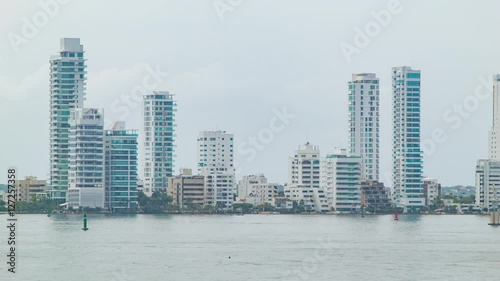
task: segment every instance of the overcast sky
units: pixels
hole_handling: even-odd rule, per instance
[[[498,23],[499,1],[435,1],[431,0],[390,2],[384,1],[226,0],[156,0],[128,1],[67,0],[47,12],[35,1],[2,1],[0,5],[0,170],[0,182],[6,182],[7,166],[17,166],[19,176],[32,175],[47,179],[49,150],[48,133],[49,93],[48,60],[59,51],[59,37],[79,37],[84,46],[88,69],[86,107],[104,108],[108,121],[125,119],[129,128],[140,128],[140,105],[133,100],[124,107],[122,100],[141,87],[149,68],[163,71],[156,89],[174,93],[178,102],[176,170],[181,167],[196,168],[196,138],[199,131],[221,129],[235,134],[235,141],[244,151],[236,154],[241,174],[263,173],[273,182],[284,183],[287,179],[287,159],[299,145],[307,140],[320,146],[322,155],[333,152],[334,147],[347,147],[347,83],[353,72],[374,72],[381,79],[381,177],[387,186],[391,168],[391,67],[407,65],[422,71],[422,139],[430,139],[434,130],[439,130],[439,142],[424,159],[425,174],[439,179],[445,185],[473,185],[476,160],[487,157],[488,131],[492,122],[491,96],[481,100],[474,98],[475,88],[500,70]],[[294,115],[285,126],[270,126],[276,111],[281,111]],[[242,142],[260,135],[265,141],[254,156],[250,145]],[[371,31],[364,42],[355,42],[356,28]],[[386,16],[382,25],[375,23],[375,16],[381,9]],[[454,105],[469,104],[461,116],[454,112]],[[352,56],[345,56],[340,46],[351,46]],[[274,129],[273,138],[269,138],[270,127]],[[28,27],[32,22],[36,30]]]

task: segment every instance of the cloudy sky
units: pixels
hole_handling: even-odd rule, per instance
[[[425,174],[437,178],[444,184],[473,184],[476,159],[487,157],[487,141],[491,120],[491,76],[500,71],[498,20],[499,1],[411,1],[245,0],[145,0],[141,1],[53,0],[27,1],[2,1],[0,7],[0,182],[6,182],[6,169],[10,166],[18,167],[20,176],[31,175],[48,178],[48,115],[49,109],[48,64],[50,56],[58,52],[60,37],[79,37],[85,49],[88,68],[88,85],[86,106],[104,108],[109,121],[125,119],[129,128],[140,128],[140,106],[134,99],[124,102],[141,87],[143,79],[155,71],[160,72],[157,89],[173,92],[178,102],[176,167],[196,167],[196,137],[199,131],[221,129],[234,133],[236,142],[242,149],[236,155],[241,174],[265,173],[270,181],[282,183],[287,180],[287,158],[299,144],[309,141],[320,146],[323,155],[333,152],[334,147],[347,147],[347,82],[355,72],[372,72],[378,75],[381,85],[381,174],[390,175],[391,151],[391,112],[390,71],[393,66],[407,65],[422,71],[422,137],[428,145],[424,160]],[[276,111],[291,115],[284,127],[275,122]],[[253,150],[249,140],[260,137],[257,150]],[[482,100],[474,96],[475,90],[482,87]],[[46,9],[39,3],[50,3]],[[440,136],[431,142],[433,134]]]

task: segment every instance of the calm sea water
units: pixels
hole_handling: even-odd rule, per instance
[[[18,225],[18,272],[12,275],[6,271],[7,236],[6,215],[0,215],[0,251],[4,257],[0,267],[0,280],[61,280],[128,281],[157,280],[386,280],[474,280],[500,280],[500,229],[488,226],[489,217],[483,216],[400,216],[400,221],[394,221],[392,216],[369,216],[362,218],[358,216],[298,215],[253,215],[237,216],[139,215],[121,216],[89,215],[89,232],[82,231],[82,217],[77,215],[20,215]]]

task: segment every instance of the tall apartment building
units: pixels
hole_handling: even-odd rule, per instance
[[[392,68],[392,96],[393,104],[392,113],[393,131],[392,135],[393,141],[392,154],[393,166],[392,183],[393,195],[396,206],[404,208],[404,212],[415,212],[422,208],[425,204],[425,200],[423,190],[423,154],[420,147],[421,99],[421,74],[419,70],[414,70],[409,67],[404,66]]]
[[[105,170],[104,172],[105,163],[104,128],[103,130],[104,121],[103,110],[92,108],[79,108],[71,111],[69,123],[70,124],[69,155],[69,186],[67,198],[70,207],[95,207],[104,208],[105,196]]]
[[[192,175],[192,170],[188,169],[183,169],[180,175],[177,175],[173,177],[169,177],[169,192],[173,199],[173,204],[178,206],[181,208],[185,208],[189,206],[197,206],[201,209],[204,204],[205,194],[205,179],[203,175]]]
[[[360,156],[354,155],[348,155],[345,149],[338,149],[335,154],[328,155],[322,159],[321,172],[321,186],[325,191],[331,207],[340,212],[358,212],[361,206],[361,202],[362,160]]]
[[[302,185],[314,188],[320,188],[320,169],[321,163],[319,146],[312,145],[308,142],[303,145],[300,145],[298,150],[296,150],[293,157],[289,157],[289,161],[288,184],[291,185],[291,184]]]
[[[144,183],[143,192],[149,196],[155,191],[167,191],[168,181],[168,177],[173,176],[174,166],[174,142],[175,136],[174,132],[175,122],[176,103],[173,98],[174,95],[164,91],[159,91],[143,96],[143,132],[142,137],[143,149],[141,153],[141,163],[143,166],[143,175],[142,179]]]
[[[35,177],[31,176],[27,176],[24,180],[17,180],[16,183],[17,196],[16,200],[20,202],[28,202],[33,201],[40,198],[47,198],[47,191],[46,180],[40,180]]]
[[[475,195],[476,204],[491,211],[498,208],[500,199],[500,160],[482,159],[477,162],[475,178],[476,196]]]
[[[348,82],[349,92],[349,146],[348,155],[360,155],[363,161],[362,170],[362,179],[375,180],[379,180],[379,156],[380,152],[379,143],[379,79],[372,73],[352,74],[352,81]]]
[[[138,178],[138,130],[125,130],[125,122],[116,122],[111,129],[105,131],[105,196],[106,207],[112,212],[127,212],[137,208],[138,200],[137,196]]]
[[[50,197],[59,202],[65,202],[69,184],[68,180],[69,166],[69,126],[70,111],[75,108],[83,108],[84,99],[86,87],[86,67],[83,46],[78,38],[62,38],[60,41],[60,49],[58,54],[50,58],[50,114],[49,118],[50,152],[49,159],[50,165],[49,169],[50,173],[49,183]]]
[[[489,159],[500,160],[500,74],[496,74],[493,78],[493,122],[491,130],[489,132]]]
[[[199,174],[205,176],[205,204],[216,206],[223,208],[231,208],[234,201],[235,185],[234,152],[234,144],[233,135],[219,130],[217,131],[205,131],[200,133],[197,140],[198,152],[198,170]]]

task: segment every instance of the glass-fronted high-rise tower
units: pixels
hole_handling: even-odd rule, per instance
[[[392,136],[392,167],[393,165],[392,184],[393,195],[396,206],[404,208],[404,212],[416,212],[425,205],[425,201],[423,187],[423,154],[420,147],[421,101],[421,74],[419,70],[414,70],[406,66],[392,68],[392,112],[393,131]]]
[[[174,143],[175,133],[174,135],[175,119],[176,103],[173,98],[174,95],[166,91],[159,91],[143,96],[143,126],[142,139],[143,147],[141,155],[143,170],[143,179],[144,185],[143,190],[145,194],[150,195],[155,191],[167,191],[168,177],[173,176],[174,162]]]
[[[361,156],[362,162],[362,179],[379,180],[379,94],[379,80],[374,73],[352,74],[352,81],[348,82],[349,102],[349,147],[348,154]]]
[[[76,38],[62,38],[60,41],[60,50],[58,54],[51,57],[50,62],[50,118],[49,116],[50,154],[49,159],[50,165],[49,169],[50,173],[49,192],[51,198],[60,202],[65,202],[69,183],[68,181],[69,163],[69,120],[71,110],[75,108],[83,108],[84,97],[86,88],[86,69],[83,47],[80,43],[80,39]]]
[[[105,180],[106,200],[107,208],[112,212],[131,212],[137,208],[138,165],[138,130],[125,130],[125,122],[116,122],[111,129],[105,131]]]

